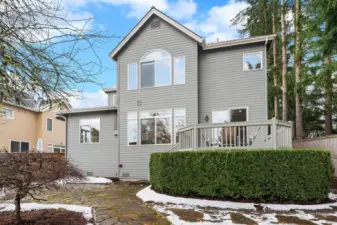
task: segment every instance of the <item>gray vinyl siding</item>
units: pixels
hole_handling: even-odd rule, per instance
[[[208,115],[210,124],[212,121],[212,111],[240,107],[248,107],[248,121],[263,121],[267,119],[267,77],[266,73],[267,69],[266,56],[266,48],[263,42],[259,44],[240,46],[215,50],[203,51],[199,56],[199,123],[205,123],[205,116]],[[243,71],[243,54],[246,53],[261,52],[263,53],[263,68],[259,70],[249,71]]]
[[[150,154],[153,152],[167,151],[172,145],[127,146],[127,112],[179,108],[186,108],[186,124],[190,125],[198,122],[198,45],[195,41],[167,23],[161,20],[161,25],[159,29],[151,29],[148,23],[139,31],[127,45],[118,56],[118,80],[119,116],[119,124],[120,134],[119,138],[120,154],[120,162],[123,166],[120,170],[120,174],[121,178],[148,178],[148,166]],[[172,57],[172,64],[174,57],[185,56],[185,84],[134,90],[128,90],[128,63],[138,63],[138,76],[140,69],[139,61],[147,52],[157,49],[166,50]],[[130,177],[122,177],[123,173],[128,173]],[[136,103],[141,100],[141,107]],[[173,75],[172,77],[172,85],[173,83]],[[140,85],[140,77],[138,80]]]
[[[84,113],[69,115],[67,121],[67,157],[71,160],[84,172],[92,172],[94,176],[113,177],[118,177],[118,153],[117,136],[115,136],[116,130],[116,124],[117,112],[108,112]],[[100,142],[90,144],[80,143],[80,130],[79,123],[80,119],[89,119],[92,118],[100,118]]]

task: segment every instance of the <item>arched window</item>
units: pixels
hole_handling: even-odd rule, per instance
[[[140,62],[141,64],[141,87],[144,88],[150,87],[161,86],[171,85],[172,81],[171,73],[171,55],[165,51],[161,50],[157,50],[151,52],[147,54],[142,58]]]

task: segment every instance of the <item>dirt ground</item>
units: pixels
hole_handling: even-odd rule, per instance
[[[81,213],[73,212],[60,209],[59,210],[51,209],[46,210],[42,210],[22,212],[21,215],[23,222],[21,225],[86,225],[87,223],[86,219],[82,215]],[[2,212],[0,215],[0,225],[11,225],[16,224],[15,214],[12,212]]]

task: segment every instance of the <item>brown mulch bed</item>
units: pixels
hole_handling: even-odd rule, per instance
[[[85,225],[88,223],[81,213],[74,212],[61,209],[43,209],[45,210],[27,211],[21,212],[21,216],[23,220],[22,225]],[[17,224],[16,221],[14,212],[0,212],[0,225],[13,225]]]

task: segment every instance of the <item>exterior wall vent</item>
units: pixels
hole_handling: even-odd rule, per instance
[[[128,173],[122,173],[122,177],[129,177],[131,175]]]
[[[151,23],[151,29],[156,29],[160,28],[161,23],[160,19],[154,19]]]
[[[93,172],[86,172],[86,175],[89,176],[93,176]]]

